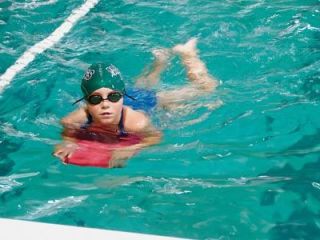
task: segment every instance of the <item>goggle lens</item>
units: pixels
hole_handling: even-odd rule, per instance
[[[100,95],[92,95],[87,98],[87,100],[90,104],[95,105],[96,105],[100,104],[103,100],[107,100],[114,103],[119,101],[122,97],[122,94],[119,92],[113,92],[109,93],[106,99],[102,99],[104,98]]]
[[[109,94],[108,93],[107,99],[111,102],[117,102],[122,98],[122,94],[119,92],[113,92]]]

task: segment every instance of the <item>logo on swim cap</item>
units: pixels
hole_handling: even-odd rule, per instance
[[[121,74],[118,68],[111,64],[110,66],[106,67],[106,69],[111,75],[111,77],[115,77],[115,76],[119,75],[122,80],[122,78]]]
[[[81,89],[84,95],[84,96],[88,96],[94,92],[96,90],[100,88],[109,88],[116,91],[123,93],[125,92],[125,85],[124,83],[120,72],[119,69],[112,64],[99,63],[95,63],[90,66],[84,75],[84,76],[81,83]]]
[[[83,78],[84,80],[88,80],[87,81],[91,79],[95,72],[95,70],[93,69],[88,69],[85,74]]]

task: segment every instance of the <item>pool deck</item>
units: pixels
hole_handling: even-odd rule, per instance
[[[179,238],[177,238],[160,236],[116,231],[97,229],[53,224],[42,223],[18,220],[0,218],[0,239],[11,240],[31,239],[34,240],[68,240],[72,239],[83,240],[89,240],[87,239],[98,240],[114,239],[121,240],[151,240],[174,240]]]

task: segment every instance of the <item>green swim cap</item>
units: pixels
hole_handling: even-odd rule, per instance
[[[121,74],[118,68],[111,64],[100,63],[96,63],[91,65],[86,72],[82,80],[81,85],[81,89],[85,97],[89,96],[91,94],[98,89],[103,87],[112,89],[120,92],[125,95],[125,85],[122,78]]]

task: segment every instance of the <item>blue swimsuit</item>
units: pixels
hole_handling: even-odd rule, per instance
[[[134,98],[133,100],[125,95],[124,98],[124,105],[128,106],[134,109],[135,110],[142,110],[148,113],[152,113],[151,112],[155,107],[157,105],[157,101],[156,92],[153,90],[138,88],[131,88],[126,91],[126,94]]]

